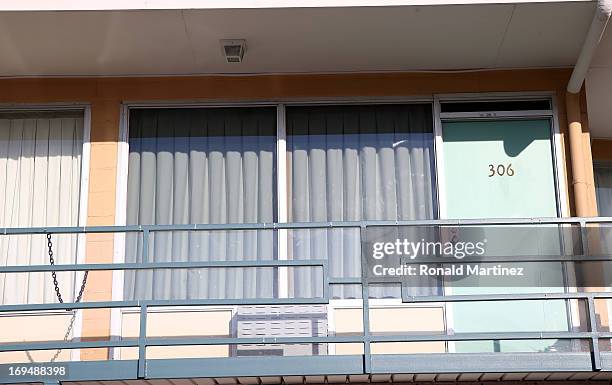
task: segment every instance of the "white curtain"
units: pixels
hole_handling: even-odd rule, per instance
[[[127,215],[127,224],[209,224],[274,222],[275,218],[275,184],[276,112],[274,108],[205,108],[201,109],[139,109],[130,111],[130,124]],[[276,294],[275,271],[271,268],[218,268],[214,269],[167,270],[125,272],[124,298],[149,299],[223,298],[270,298]],[[153,232],[148,245],[149,261],[265,260],[275,258],[275,236],[272,230],[180,232]],[[126,262],[141,261],[143,245],[139,235],[133,234],[126,237]]]
[[[288,182],[290,199],[289,220],[295,222],[432,219],[435,212],[433,190],[433,131],[431,104],[418,105],[394,105],[299,107],[287,107],[287,120]],[[330,275],[336,277],[359,277],[361,255],[359,229],[318,229],[291,231],[290,256],[296,259],[330,259]],[[298,297],[320,296],[322,292],[322,276],[318,268],[296,268],[291,281],[290,293]],[[344,286],[331,290],[334,297],[354,298],[360,296],[360,287]],[[399,297],[398,287],[370,288],[370,294],[375,297]],[[411,290],[428,293],[430,289],[423,285]]]
[[[599,164],[594,167],[595,175],[596,194],[599,216],[612,216],[612,164],[608,165]]]
[[[83,134],[83,120],[81,112],[24,112],[0,113],[0,227],[78,226]],[[50,273],[0,274],[0,293],[3,304],[52,302],[56,301],[54,289]],[[0,236],[0,264],[6,265],[48,264],[48,258],[46,237],[41,235]],[[57,264],[76,263],[77,235],[55,235],[53,249]],[[73,301],[74,273],[63,272],[57,274],[65,302]]]

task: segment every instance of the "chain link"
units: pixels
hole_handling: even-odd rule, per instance
[[[65,303],[62,296],[57,278],[56,270],[51,272],[55,292],[59,303]],[[73,329],[77,313],[78,310],[75,310],[72,315],[68,326],[63,338],[63,342],[67,342]],[[51,234],[47,234],[47,242],[49,261],[51,266],[55,266],[52,238]],[[79,303],[82,299],[86,285],[89,271],[85,271],[79,292],[74,302],[75,303]],[[57,349],[57,350],[49,362],[54,364],[63,349]],[[26,355],[31,363],[35,362],[29,351],[26,351]]]
[[[58,281],[56,271],[52,271],[51,273],[53,281],[54,288],[57,298],[60,303],[64,303],[60,290]],[[47,234],[47,241],[49,260],[50,265],[53,266],[55,265],[52,240],[52,234]],[[77,297],[74,302],[78,304],[81,300],[84,293],[88,275],[88,271],[85,271],[80,289]]]

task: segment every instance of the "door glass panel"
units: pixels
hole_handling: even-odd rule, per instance
[[[549,119],[539,120],[512,120],[447,122],[443,124],[444,160],[448,218],[492,218],[557,217],[553,163],[551,147],[551,133]]]

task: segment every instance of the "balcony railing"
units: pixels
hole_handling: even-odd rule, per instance
[[[90,271],[134,271],[167,269],[316,268],[321,270],[323,295],[317,297],[305,298],[276,296],[271,298],[150,299],[69,303],[12,304],[0,306],[0,313],[8,314],[58,310],[115,309],[130,308],[138,310],[139,334],[136,338],[114,336],[104,340],[84,341],[76,339],[64,341],[17,342],[0,344],[0,352],[13,352],[43,350],[105,348],[110,349],[137,348],[137,360],[73,361],[52,364],[65,365],[70,369],[60,381],[123,380],[146,378],[178,378],[201,377],[410,373],[565,372],[589,372],[612,371],[612,352],[600,351],[600,342],[612,340],[612,332],[598,324],[596,301],[612,299],[612,293],[601,288],[590,291],[574,291],[569,285],[560,292],[512,292],[477,294],[416,296],[403,289],[401,303],[405,304],[526,301],[557,301],[581,303],[587,325],[582,330],[569,325],[568,330],[546,331],[455,332],[446,327],[444,333],[412,332],[377,333],[372,331],[371,318],[372,299],[369,294],[371,279],[365,272],[367,268],[362,255],[361,277],[335,277],[330,274],[329,260],[323,258],[303,260],[293,259],[220,261],[182,261],[160,262],[152,261],[145,246],[139,263],[116,263],[1,266],[0,274],[17,274],[31,272]],[[361,298],[357,299],[361,316],[362,332],[319,336],[203,337],[154,337],[146,335],[151,309],[170,307],[177,309],[217,306],[256,306],[327,305],[335,300],[330,294],[332,285],[361,285]],[[309,229],[356,228],[363,238],[368,228],[429,226],[438,227],[488,226],[576,227],[580,253],[571,252],[583,261],[612,261],[612,257],[592,250],[591,232],[603,229],[612,224],[612,218],[534,218],[528,219],[386,221],[204,225],[157,225],[35,228],[0,228],[0,235],[49,234],[141,233],[143,245],[148,245],[152,234],[160,232],[199,232],[254,230],[286,231]],[[146,348],[184,346],[298,344],[360,344],[363,352],[356,354],[290,356],[191,358],[149,358]],[[456,353],[448,351],[431,353],[373,353],[373,345],[387,343],[441,342],[447,344],[469,341],[517,341],[522,340],[586,341],[589,350],[574,349],[563,352],[488,352]],[[20,364],[0,364],[0,383],[40,381],[37,376],[8,377],[9,368]],[[530,261],[555,261],[551,256],[541,256]],[[560,262],[568,262],[562,254],[556,257]]]

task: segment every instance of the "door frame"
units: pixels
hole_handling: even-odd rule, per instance
[[[434,95],[434,141],[436,172],[436,181],[438,196],[440,219],[447,219],[446,185],[444,178],[444,162],[442,131],[442,121],[457,119],[485,119],[489,120],[496,119],[545,118],[551,119],[551,153],[553,160],[553,171],[556,196],[557,217],[570,217],[566,171],[564,159],[563,144],[560,131],[558,116],[557,98],[554,92],[503,92],[501,93],[477,93],[443,94]],[[551,110],[513,111],[497,111],[477,112],[441,113],[440,106],[441,102],[454,101],[481,101],[485,102],[506,101],[542,100],[547,98],[551,103]]]
[[[473,93],[439,94],[434,95],[434,142],[436,182],[438,196],[439,210],[438,214],[440,219],[448,219],[444,162],[442,122],[454,119],[481,120],[539,118],[549,119],[551,134],[551,149],[556,205],[557,217],[570,217],[566,167],[558,116],[558,102],[555,92],[498,92],[496,93]],[[548,110],[466,112],[448,113],[441,113],[441,102],[485,102],[508,101],[549,100],[552,107]],[[571,300],[567,305],[568,325],[573,329],[580,323],[579,303]],[[445,308],[446,328],[453,331],[454,326],[453,309],[455,303],[447,302]],[[570,292],[576,292],[575,277],[569,277],[566,271],[564,279],[567,283],[566,290]],[[447,341],[447,348],[450,353],[455,353],[455,343]],[[444,285],[443,290],[445,295],[452,295],[452,289]]]

